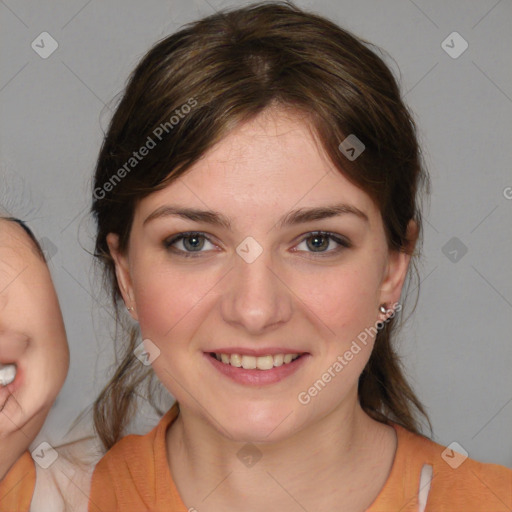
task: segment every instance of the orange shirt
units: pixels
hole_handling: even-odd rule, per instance
[[[397,434],[398,443],[395,457],[388,480],[367,512],[455,512],[510,512],[512,508],[512,470],[500,465],[480,463],[468,457],[455,469],[458,456],[444,447],[428,439],[410,432],[397,424],[393,424]],[[176,403],[162,418],[156,427],[145,435],[128,435],[109,450],[97,465],[93,473],[89,503],[89,512],[188,512],[172,480],[166,456],[165,432],[180,411]],[[0,512],[28,512],[35,484],[35,471],[31,456],[27,451],[11,469],[0,485]],[[426,503],[426,507],[422,509],[420,502]]]
[[[463,511],[468,512],[510,512],[512,508],[512,470],[496,464],[485,464],[467,458],[455,469],[441,457],[444,447],[428,439],[410,432],[397,424],[393,424],[397,434],[398,444],[394,462],[389,476],[383,488],[367,512],[415,512],[419,511],[420,494],[426,503],[425,512]],[[93,475],[89,505],[89,512],[139,512],[143,511],[162,512],[188,512],[173,482],[167,462],[165,436],[167,428],[180,412],[175,403],[153,430],[144,436],[134,435],[126,436],[111,449],[97,465]],[[450,451],[444,456],[454,466],[458,456]],[[425,476],[421,478],[424,465],[432,466],[432,475],[429,488],[428,468],[424,470]],[[420,480],[423,489],[420,493]]]
[[[35,464],[30,454],[27,450],[11,468],[3,480],[0,481],[0,512],[28,512],[34,491],[36,478]]]

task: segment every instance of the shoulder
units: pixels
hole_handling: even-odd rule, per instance
[[[147,466],[152,464],[154,460],[155,445],[164,440],[166,429],[173,419],[174,408],[171,408],[149,432],[143,435],[137,434],[130,434],[124,437],[108,450],[96,466],[95,472],[100,470],[113,472],[111,474],[118,475],[124,471],[134,472],[135,471],[144,473],[148,468]]]
[[[35,486],[36,476],[34,462],[28,451],[25,451],[12,467],[2,480],[0,480],[0,509],[2,512],[15,511],[20,511],[25,512],[29,510]]]
[[[418,493],[422,467],[426,465],[431,466],[428,480],[422,485],[429,487],[427,503],[437,511],[454,510],[453,506],[470,511],[510,511],[512,507],[512,470],[500,465],[480,462],[454,450],[452,444],[447,447],[437,443],[423,436],[412,433],[401,427],[396,425],[399,444],[399,448],[405,471],[409,471],[414,476],[418,483]]]
[[[116,443],[102,458],[95,467],[92,478],[90,500],[90,510],[96,510],[94,506],[101,510],[111,507],[116,507],[126,504],[140,503],[142,507],[151,507],[151,500],[155,493],[155,487],[162,459],[165,463],[165,433],[167,428],[176,416],[177,408],[173,406],[152,430],[145,435],[131,434],[126,436]]]
[[[55,459],[49,466],[36,464],[36,486],[30,510],[36,512],[47,509],[51,504],[51,511],[61,511],[86,512],[92,472],[95,464],[101,456],[99,441],[96,437],[91,436],[73,441],[53,448],[53,455]]]
[[[139,495],[149,495],[151,491],[151,484],[148,479],[152,473],[153,431],[145,436],[133,434],[126,436],[115,444],[100,460],[93,471],[89,499],[89,510],[93,512],[101,512],[107,510],[117,510],[125,503],[131,501],[130,492]],[[143,504],[149,507],[149,502]]]

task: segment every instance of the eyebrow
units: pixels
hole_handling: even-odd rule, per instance
[[[284,215],[275,225],[279,228],[286,227],[317,220],[348,214],[354,215],[366,222],[369,222],[368,216],[361,210],[351,205],[339,203],[340,204],[327,205],[319,207],[302,208],[291,211]],[[143,225],[155,219],[164,217],[175,216],[197,222],[201,222],[225,228],[231,231],[232,227],[230,219],[219,212],[192,208],[178,207],[170,205],[165,205],[158,208],[153,212],[144,220]]]

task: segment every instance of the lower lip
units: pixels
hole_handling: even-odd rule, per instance
[[[309,358],[311,354],[304,354],[290,363],[279,366],[268,370],[246,369],[223,363],[210,355],[210,353],[204,353],[204,355],[216,369],[234,381],[238,383],[246,385],[259,386],[276,383],[297,372],[305,363]]]

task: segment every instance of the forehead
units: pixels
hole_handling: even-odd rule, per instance
[[[25,239],[23,229],[14,222],[0,217],[0,311],[4,309],[8,301],[9,293],[16,278],[23,272],[24,268],[22,257],[23,249],[28,247],[28,241]]]
[[[183,175],[165,188],[146,197],[139,205],[139,216],[149,215],[153,209],[169,202],[224,211],[229,215],[252,214],[258,218],[274,215],[297,207],[316,206],[341,202],[350,204],[372,215],[378,213],[370,197],[361,189],[349,181],[329,159],[315,135],[314,129],[304,114],[276,109],[268,110],[233,130],[212,148]]]
[[[37,246],[31,238],[26,232],[17,222],[0,217],[0,295],[4,295],[7,292],[12,280],[24,273],[27,268],[33,269],[45,266],[44,262],[39,254]]]

